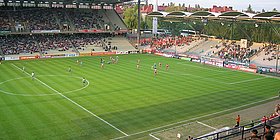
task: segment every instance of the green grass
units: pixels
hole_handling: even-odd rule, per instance
[[[36,60],[14,61],[5,62],[0,67],[0,139],[107,139],[111,139],[126,136],[121,131],[130,135],[170,124],[217,112],[260,101],[276,96],[280,86],[279,79],[265,77],[258,75],[193,63],[181,60],[149,55],[119,55],[119,64],[106,64],[103,70],[100,67],[100,57],[88,57]],[[155,77],[151,68],[154,62],[171,65],[169,71],[165,71],[164,67],[158,68],[159,74]],[[24,72],[18,69],[24,66],[26,71],[30,75],[33,70],[39,80],[33,80]],[[95,114],[120,130],[115,129],[98,118],[84,110],[85,109]],[[81,77],[85,77],[90,82],[87,88],[83,86]],[[141,60],[140,70],[136,69],[137,58]],[[77,59],[83,61],[83,66],[76,64]],[[70,65],[74,73],[70,74],[67,70]],[[71,101],[81,105],[84,109],[73,103]],[[148,136],[144,133],[139,134],[143,136]],[[106,61],[110,57],[104,57]],[[134,139],[130,136],[126,139]],[[66,95],[64,97],[58,94]]]

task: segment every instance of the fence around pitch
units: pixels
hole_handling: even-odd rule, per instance
[[[248,124],[242,126],[236,127],[230,129],[215,133],[203,136],[196,138],[193,139],[196,140],[206,140],[211,139],[215,140],[224,139],[229,139],[234,138],[238,139],[245,140],[250,138],[251,137],[246,135],[250,134],[251,130],[255,129],[258,130],[260,136],[261,135],[265,133],[265,125],[269,125],[275,130],[280,129],[279,127],[273,126],[280,123],[280,116],[278,116],[270,120],[263,122],[259,121],[255,121]]]

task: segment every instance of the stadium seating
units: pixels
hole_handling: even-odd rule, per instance
[[[109,21],[111,24],[112,22],[112,30],[118,31],[116,30],[127,30],[127,28],[124,23],[119,16],[114,10],[100,10],[102,14],[103,12],[105,16]],[[115,20],[110,20],[113,19]]]
[[[129,43],[127,39],[121,36],[116,36],[118,37],[114,37],[109,40],[106,41],[110,42],[110,45],[108,45],[112,50],[125,51],[135,51],[136,49]]]
[[[203,42],[201,42],[201,44],[192,50],[192,53],[199,54],[205,56],[205,55],[209,56],[210,55],[215,53],[215,49],[212,48],[216,48],[215,45],[216,47],[219,43],[219,41],[217,40],[208,39]],[[213,52],[214,50],[214,53]]]
[[[28,55],[35,55],[33,54],[44,55],[50,53],[73,53],[97,51],[108,51],[109,47],[119,48],[124,51],[125,49],[132,50],[134,49],[130,43],[124,38],[117,38],[116,41],[112,41],[113,45],[106,44],[104,39],[111,35],[110,32],[117,31],[122,29],[127,30],[126,26],[114,10],[88,9],[55,8],[29,7],[22,7],[0,6],[0,31],[8,31],[8,37],[0,36],[1,41],[2,40],[0,49],[3,55],[19,55],[23,54]],[[14,33],[23,35],[10,35],[10,33]],[[107,31],[104,33],[99,33],[103,31]],[[120,43],[116,42],[120,41]]]
[[[223,59],[232,60],[234,60],[244,62],[249,62],[250,59],[249,58],[257,53],[257,49],[252,49],[250,46],[246,48],[242,48],[240,45],[235,42],[230,42],[232,43],[223,43],[223,49],[222,49],[218,52],[218,56]]]
[[[24,35],[17,35],[15,36],[10,36],[4,37],[0,36],[0,40],[2,41],[1,49],[4,55],[22,54],[30,54],[37,53],[39,52],[39,48],[37,47],[35,42],[32,36]]]
[[[1,46],[1,49],[4,55],[30,54],[39,53],[37,54],[42,55],[52,53],[58,53],[77,52],[85,50],[87,48],[89,48],[91,53],[92,47],[92,46],[100,44],[100,40],[101,40],[109,36],[109,34],[61,34],[47,35],[37,34],[32,36],[28,35],[10,35],[6,37],[0,36],[0,39],[4,41],[3,42]]]
[[[29,32],[39,30],[53,30],[70,31],[74,31],[88,29],[94,29],[110,31],[114,31],[122,29],[128,30],[125,25],[117,14],[114,10],[105,10],[83,9],[66,9],[52,8],[16,7],[15,8],[11,7],[0,7],[1,12],[0,15],[0,31],[25,32]]]
[[[257,55],[257,57],[254,57],[252,60],[252,62],[257,63],[255,64],[260,65],[268,67],[275,66],[277,57],[277,45],[275,44],[264,44]],[[278,57],[280,55],[279,53]]]
[[[0,31],[10,31],[11,29],[11,24],[8,19],[9,19],[8,14],[7,12],[3,11],[1,11],[0,14]]]

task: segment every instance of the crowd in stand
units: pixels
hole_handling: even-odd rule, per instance
[[[45,8],[15,7],[15,9],[12,7],[0,7],[0,31],[22,31],[43,30],[70,30],[70,29],[74,30],[93,29],[97,29],[104,30],[106,23],[105,25],[104,17],[98,13],[98,10],[82,9],[69,9],[49,8]],[[115,27],[110,29],[114,30],[120,30],[119,26],[115,24],[111,24]]]
[[[24,29],[19,31],[28,30],[55,30],[59,29],[59,26],[54,15],[55,13],[55,11],[45,9],[31,8],[25,9],[27,8],[21,8],[23,9],[14,10],[10,10],[6,11],[9,13],[10,19],[10,23],[18,30],[19,26],[20,26]]]
[[[249,58],[258,52],[257,51],[257,50],[250,47],[242,47],[234,42],[229,43],[231,44],[223,43],[223,47],[225,47],[218,52],[219,57],[223,59],[239,61],[244,62],[250,62]]]
[[[89,11],[81,11],[77,10],[73,11],[74,10],[68,10],[69,14],[71,15],[70,18],[73,22],[75,26],[76,29],[91,29],[95,28],[96,29],[101,27],[98,25],[98,21],[101,22],[103,21],[102,16],[98,16],[95,12]]]
[[[35,43],[33,36],[28,36],[16,35],[18,36],[14,36],[10,37],[11,36],[6,37],[0,36],[0,39],[2,44],[0,44],[1,45],[1,49],[4,55],[8,55],[24,53],[32,53],[39,52],[39,50]]]
[[[8,19],[9,19],[8,14],[7,16],[7,12],[3,11],[0,11],[0,31],[9,31],[11,26],[11,24]]]
[[[278,104],[275,106],[274,113],[270,114],[272,115],[267,116],[263,116],[263,118],[261,120],[262,124],[263,123],[267,121],[271,120],[279,116],[280,116],[280,104]]]
[[[171,48],[173,46],[180,46],[189,45],[190,43],[190,42],[194,41],[194,38],[190,37],[192,36],[187,37],[181,36],[177,36],[175,37],[159,37],[153,38],[143,39],[140,41],[141,45],[150,45],[150,48],[157,50],[162,50],[167,48]]]
[[[11,55],[25,53],[30,53],[30,54],[41,51],[42,54],[47,54],[49,50],[67,51],[71,48],[79,50],[79,49],[83,49],[88,45],[98,45],[102,44],[101,40],[109,36],[109,34],[61,34],[43,35],[37,34],[39,35],[16,35],[4,36],[0,36],[1,41],[2,41],[0,45],[2,51],[4,55]]]
[[[263,60],[264,61],[268,60],[269,61],[277,59],[277,44],[264,44],[263,47],[263,51],[265,52],[265,56],[266,56],[268,57],[264,57]]]
[[[43,54],[47,54],[47,51],[52,50],[66,51],[73,46],[71,40],[63,36],[57,35],[52,35],[50,36],[38,36],[37,38],[39,46],[39,47],[41,50]]]

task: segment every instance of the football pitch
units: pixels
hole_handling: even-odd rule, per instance
[[[137,137],[147,136],[152,131],[186,122],[195,118],[207,117],[218,112],[222,114],[234,111],[246,106],[259,104],[277,96],[280,89],[280,80],[276,78],[267,77],[256,74],[237,71],[194,63],[182,60],[151,55],[132,54],[134,55],[119,55],[119,60],[117,64],[106,64],[110,56],[102,56],[106,61],[103,70],[100,66],[100,56],[92,57],[85,57],[50,59],[15,61],[5,61],[0,67],[0,139],[94,139],[98,140],[109,139],[134,139]],[[158,73],[155,77],[152,66],[156,62]],[[140,59],[140,69],[136,68],[137,60]],[[31,78],[31,72],[35,72],[35,79]],[[166,64],[169,64],[169,70],[164,69]],[[82,82],[83,76],[87,82]],[[158,65],[162,62],[162,68]],[[71,66],[71,72],[68,70]]]

